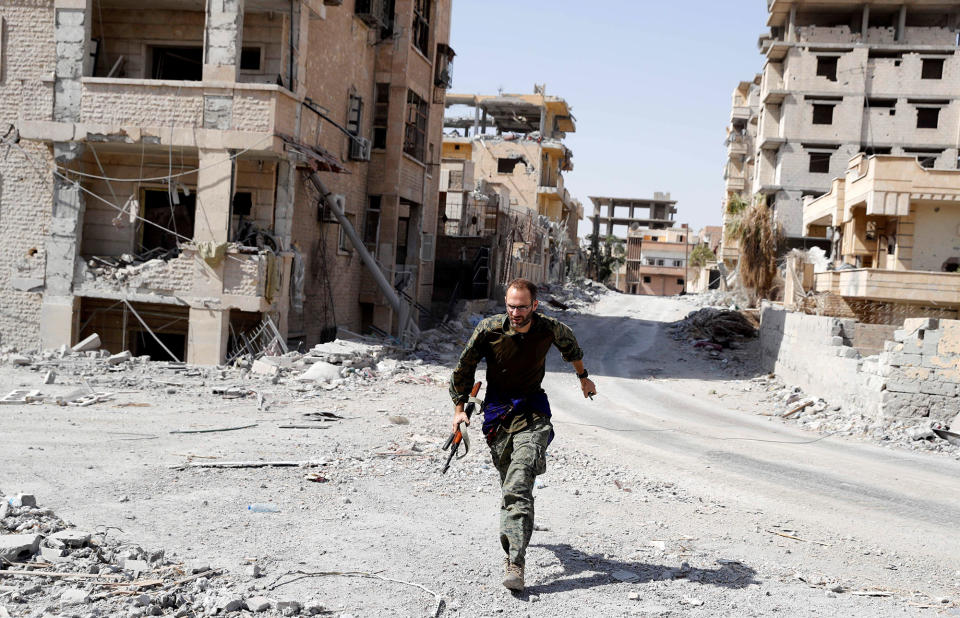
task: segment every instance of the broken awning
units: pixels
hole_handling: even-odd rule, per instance
[[[336,156],[322,148],[318,146],[311,146],[297,140],[293,137],[288,135],[277,133],[276,135],[283,140],[288,150],[299,154],[308,165],[315,170],[328,172],[349,174],[350,172]]]

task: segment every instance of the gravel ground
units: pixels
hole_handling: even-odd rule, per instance
[[[6,494],[33,493],[43,514],[11,509],[2,524],[15,530],[33,516],[44,533],[69,525],[95,534],[88,544],[67,550],[55,570],[89,573],[97,549],[106,554],[105,571],[123,577],[126,589],[100,580],[0,577],[0,607],[13,616],[253,615],[245,606],[264,606],[257,615],[408,616],[569,616],[960,615],[960,565],[939,561],[924,568],[922,548],[910,555],[878,538],[812,529],[801,521],[706,486],[641,451],[628,451],[605,430],[557,422],[557,438],[548,452],[548,471],[537,484],[537,526],[528,556],[527,591],[514,596],[500,586],[501,556],[497,538],[499,489],[479,431],[473,427],[473,451],[442,476],[438,472],[452,408],[445,390],[454,348],[420,354],[426,362],[390,365],[390,371],[359,371],[336,388],[305,388],[283,371],[272,377],[202,372],[156,364],[126,367],[129,388],[110,383],[113,399],[86,407],[59,406],[49,402],[0,407],[0,487]],[[678,378],[670,382],[752,411],[762,397],[751,386],[749,344],[727,361],[689,356],[681,341],[659,351],[661,365],[679,353],[710,379]],[[0,369],[0,389],[27,387],[63,395],[94,376],[62,370],[56,385],[41,385],[45,372],[6,365]],[[190,466],[235,461],[308,461],[312,466],[214,469]],[[226,399],[212,391],[239,383],[258,396]],[[547,391],[576,387],[570,375],[550,373]],[[246,507],[256,503],[273,503],[279,512],[257,514]],[[212,433],[169,433],[254,425],[245,429]],[[681,314],[692,306],[669,298],[670,310]],[[577,409],[558,394],[556,406],[566,414]],[[132,570],[126,560],[148,560],[144,571]],[[162,580],[134,591],[128,582]],[[177,384],[148,386],[146,376]],[[573,315],[574,328],[589,329],[588,323]],[[178,585],[193,574],[206,576]]]

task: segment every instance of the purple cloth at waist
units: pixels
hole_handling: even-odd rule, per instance
[[[517,398],[505,397],[494,394],[488,393],[482,409],[484,416],[482,428],[484,435],[489,436],[492,431],[496,430],[507,417],[516,414],[531,414],[535,413],[550,418],[551,412],[549,401],[545,392],[541,391],[532,395]],[[553,436],[551,431],[551,441]]]

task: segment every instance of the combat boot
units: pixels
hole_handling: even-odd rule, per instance
[[[505,560],[505,575],[502,582],[505,587],[514,591],[522,591],[524,588],[524,567],[510,561],[508,557]]]

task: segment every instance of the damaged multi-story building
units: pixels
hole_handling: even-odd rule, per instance
[[[106,349],[207,364],[221,363],[269,323],[273,339],[311,344],[330,338],[337,328],[404,335],[414,301],[428,302],[431,295],[443,97],[451,79],[450,0],[323,1],[319,0],[39,0],[11,0],[0,6],[3,37],[0,100],[4,156],[0,161],[0,228],[8,240],[2,252],[0,331],[4,344],[48,348],[69,345],[95,331]]]
[[[957,53],[960,2],[943,0],[907,0],[895,2],[852,0],[813,1],[805,0],[768,0],[770,33],[758,41],[765,58],[759,86],[759,110],[754,148],[747,156],[753,158],[753,175],[745,180],[751,196],[758,195],[774,210],[791,246],[824,244],[814,239],[803,240],[802,198],[828,192],[832,178],[842,175],[850,159],[858,153],[911,156],[927,169],[957,169],[958,160],[957,134],[960,118],[960,57]],[[750,95],[734,101],[735,121],[750,113]]]
[[[732,200],[739,200],[744,203],[750,203],[752,199],[754,168],[756,160],[756,139],[759,120],[761,75],[757,74],[754,80],[740,82],[733,92],[730,119],[726,132],[725,144],[727,148],[727,159],[724,165],[723,175],[725,186],[725,191],[721,206],[722,219],[723,223],[719,250],[717,255],[718,263],[723,264],[726,270],[733,270],[739,262],[739,244],[737,239],[726,233],[727,224],[730,214],[728,206]]]
[[[589,196],[594,205],[594,213],[590,218],[593,226],[591,255],[600,256],[602,239],[612,237],[626,244],[624,262],[614,274],[614,286],[624,292],[632,294],[665,296],[679,294],[686,290],[689,252],[696,244],[687,225],[675,222],[676,200],[672,200],[669,193],[656,192],[653,198],[637,198]]]
[[[447,94],[446,106],[455,110],[444,122],[440,219],[439,233],[449,236],[467,236],[492,233],[500,224],[500,234],[509,236],[505,255],[490,256],[514,275],[545,282],[563,280],[578,256],[577,225],[583,217],[583,205],[565,188],[563,173],[573,170],[572,153],[562,140],[577,128],[570,106],[563,98],[546,95],[544,86],[537,86],[534,94],[501,94],[495,95]],[[515,220],[503,228],[505,217]]]

